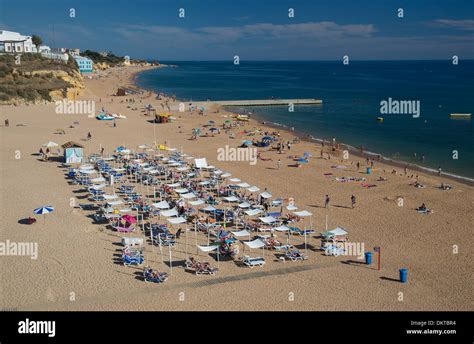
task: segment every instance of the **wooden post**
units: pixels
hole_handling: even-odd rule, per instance
[[[381,267],[381,251],[379,247],[378,256],[378,271],[380,271]]]

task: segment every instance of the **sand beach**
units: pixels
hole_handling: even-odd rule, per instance
[[[236,148],[245,140],[259,140],[265,136],[279,137],[283,143],[292,142],[297,134],[266,126],[252,119],[230,129],[222,128],[225,121],[235,121],[231,113],[208,102],[202,115],[186,106],[184,113],[179,110],[180,102],[163,96],[159,101],[154,93],[130,96],[114,96],[119,86],[133,85],[134,76],[149,67],[118,67],[99,72],[100,78],[85,79],[86,88],[78,100],[95,101],[96,113],[91,118],[86,114],[57,114],[55,104],[0,106],[0,207],[2,214],[0,241],[33,242],[38,244],[38,259],[22,256],[5,256],[1,258],[0,309],[33,310],[367,310],[397,311],[430,310],[474,310],[472,281],[474,241],[472,236],[474,187],[443,177],[405,169],[375,160],[371,175],[367,173],[367,159],[350,154],[345,160],[342,149],[333,151],[330,142],[325,145],[321,158],[321,143],[300,140],[281,153],[268,147],[258,148],[260,156],[255,165],[245,161],[218,161],[218,150],[226,146]],[[142,267],[121,265],[120,260],[122,234],[112,230],[106,225],[92,223],[91,212],[78,207],[78,203],[91,203],[83,186],[71,184],[67,177],[68,169],[59,162],[62,152],[59,146],[50,151],[58,154],[45,163],[38,154],[40,147],[49,140],[60,144],[73,141],[84,146],[86,156],[103,151],[104,156],[111,156],[120,145],[141,153],[140,144],[153,147],[155,143],[174,148],[195,158],[206,158],[208,163],[249,184],[272,193],[273,199],[281,198],[285,207],[292,197],[300,212],[304,210],[313,213],[312,220],[304,218],[297,224],[301,228],[313,228],[315,233],[308,235],[306,250],[301,236],[292,236],[291,241],[309,257],[305,261],[281,261],[273,250],[265,250],[265,266],[251,269],[238,265],[232,260],[215,261],[212,256],[196,250],[194,231],[188,231],[187,256],[183,234],[172,250],[173,269],[169,267],[169,249],[164,247],[164,261],[158,247],[146,244],[143,251],[147,265],[170,275],[165,284],[143,283]],[[326,256],[320,249],[319,233],[326,231],[326,218],[330,229],[341,227],[347,230],[349,242],[363,243],[366,251],[381,247],[381,270],[377,271],[377,264],[366,265],[365,260],[346,256]],[[194,275],[180,267],[190,255],[219,266],[219,273],[214,276]],[[158,113],[169,112],[175,119],[168,123],[155,123],[144,107],[151,103]],[[24,225],[21,220],[33,216],[33,209],[47,205],[55,206],[53,212],[37,218],[33,225]],[[211,122],[220,131],[191,140],[194,128],[203,128]],[[114,121],[99,121],[94,116],[102,109],[127,117]],[[408,268],[408,283],[399,283],[400,268]],[[305,152],[312,156],[298,168],[294,157],[303,157]],[[415,210],[423,203],[432,210],[432,214],[423,214]],[[207,235],[198,232],[198,245],[207,245]],[[261,255],[261,251],[247,248],[244,254]],[[139,185],[138,189],[150,195],[150,187]],[[452,185],[450,190],[440,190],[441,183]],[[325,208],[325,194],[330,196],[330,206]],[[277,240],[286,240],[285,234],[277,233]],[[351,195],[356,196],[355,208],[351,204]],[[143,236],[138,228],[133,235],[137,237]],[[425,187],[419,188],[412,185],[417,181]],[[9,127],[3,125],[5,119],[9,119]],[[193,103],[197,108],[205,104]]]

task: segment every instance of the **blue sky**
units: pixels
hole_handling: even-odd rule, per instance
[[[353,60],[424,59],[449,59],[456,54],[462,59],[474,59],[474,0],[429,1],[421,0],[400,1],[386,0],[381,1],[311,0],[80,0],[0,0],[0,29],[40,35],[47,45],[59,47],[73,47],[103,51],[111,51],[120,55],[129,55],[133,58],[155,58],[159,60],[232,60],[235,54],[244,60],[339,60],[346,54]],[[397,8],[404,8],[404,18],[397,18]],[[294,8],[295,18],[288,18],[288,8]],[[75,8],[76,18],[69,17],[69,8]],[[185,18],[179,18],[178,12],[181,7],[185,10]]]

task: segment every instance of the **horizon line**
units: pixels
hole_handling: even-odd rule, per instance
[[[351,59],[350,62],[425,62],[423,61],[438,62],[451,61],[452,63],[452,58],[448,58],[446,59],[399,59],[395,60],[387,59],[372,59],[374,60],[368,59]],[[343,62],[340,59],[336,60],[327,60],[323,59],[319,60],[311,59],[277,60],[252,59],[247,60],[240,60],[240,62]],[[214,60],[204,60],[196,59],[192,60],[170,59],[165,59],[161,60],[156,58],[133,58],[136,59],[144,59],[148,61],[169,62],[228,62],[232,63],[233,59],[225,60],[218,59]],[[466,61],[474,61],[474,58],[469,58],[465,59],[459,59],[459,62]]]

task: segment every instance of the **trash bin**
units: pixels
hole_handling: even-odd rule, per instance
[[[409,269],[403,268],[399,270],[400,276],[400,282],[405,283],[407,282],[407,276],[408,270]]]
[[[367,174],[371,174],[372,170],[372,168],[371,167],[367,167]]]
[[[371,265],[372,263],[373,253],[371,252],[367,252],[365,253],[366,263],[367,265]]]

